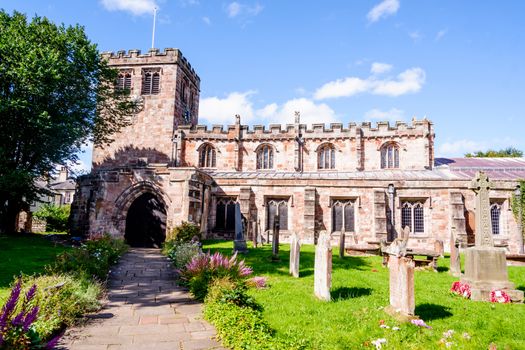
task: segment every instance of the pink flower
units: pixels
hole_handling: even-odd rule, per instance
[[[267,279],[267,277],[261,276],[256,276],[252,278],[251,281],[255,286],[258,289],[262,289],[266,287]]]
[[[505,291],[501,290],[492,290],[490,294],[490,301],[494,303],[510,303],[511,301],[510,297]]]
[[[410,321],[412,322],[411,323],[416,326],[420,327],[429,328],[427,329],[432,329],[432,327],[428,325],[423,321],[425,320],[419,319],[414,319]]]

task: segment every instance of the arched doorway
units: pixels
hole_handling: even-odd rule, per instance
[[[151,247],[160,248],[166,237],[166,209],[163,203],[154,194],[147,192],[135,199],[128,210],[126,220],[125,239],[128,244],[133,247]]]

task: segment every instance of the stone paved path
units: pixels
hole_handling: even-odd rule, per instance
[[[222,349],[214,338],[216,334],[214,328],[202,319],[201,304],[191,299],[188,293],[174,283],[174,271],[168,260],[156,249],[144,249],[132,249],[124,255],[119,263],[110,274],[108,302],[100,312],[91,316],[86,325],[68,330],[62,341],[63,348],[76,350],[148,349],[160,350],[165,349],[187,350],[194,349]]]

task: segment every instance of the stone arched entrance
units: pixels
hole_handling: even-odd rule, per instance
[[[160,248],[166,237],[166,208],[164,202],[153,193],[149,192],[145,192],[136,198],[131,204],[127,212],[125,226],[125,239],[128,244],[133,247],[151,247]]]

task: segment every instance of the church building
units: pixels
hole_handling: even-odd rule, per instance
[[[131,124],[120,131],[111,145],[93,149],[93,172],[80,178],[72,207],[73,234],[86,236],[102,233],[123,237],[133,246],[159,246],[171,229],[185,221],[198,224],[204,237],[232,239],[235,226],[235,204],[239,203],[250,236],[260,234],[266,241],[278,217],[282,240],[295,231],[304,242],[314,243],[321,230],[330,232],[335,245],[342,233],[346,235],[346,246],[378,247],[381,240],[392,241],[405,226],[410,228],[409,246],[431,249],[442,244],[447,251],[452,238],[472,243],[475,232],[475,204],[471,181],[477,171],[484,171],[494,184],[490,192],[490,215],[494,240],[497,246],[505,247],[509,253],[517,253],[520,235],[518,223],[511,209],[511,200],[519,179],[525,178],[525,159],[434,158],[435,133],[432,122],[426,119],[406,122],[350,123],[314,124],[310,126],[301,123],[300,111],[296,112],[293,125],[242,125],[242,116],[232,116],[232,125],[198,125],[200,78],[179,49],[152,50],[144,54],[137,50],[105,53],[101,56],[120,72],[116,88],[126,88],[141,103],[141,109],[131,116]]]

